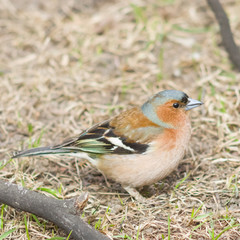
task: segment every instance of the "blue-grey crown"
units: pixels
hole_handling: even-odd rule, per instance
[[[187,94],[181,91],[175,90],[164,90],[154,95],[149,101],[153,103],[156,101],[158,102],[156,103],[162,104],[170,100],[177,100],[181,102],[186,103],[188,102],[188,98],[189,98]]]

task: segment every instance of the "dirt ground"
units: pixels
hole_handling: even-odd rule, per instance
[[[71,198],[86,190],[90,195],[89,201],[81,216],[86,222],[114,239],[240,239],[240,202],[239,198],[240,178],[240,161],[239,156],[240,134],[240,74],[234,70],[221,43],[218,26],[213,15],[205,1],[192,0],[102,1],[87,0],[83,1],[71,0],[32,1],[0,0],[0,178],[20,184],[30,189],[49,195],[53,191],[59,198]],[[192,110],[192,138],[185,156],[177,170],[164,180],[139,190],[142,194],[150,199],[149,204],[142,204],[131,198],[117,182],[109,181],[112,187],[108,187],[102,175],[87,163],[71,157],[37,157],[9,160],[13,151],[36,146],[44,146],[59,143],[64,139],[76,135],[93,124],[106,119],[132,106],[140,106],[153,94],[164,89],[177,89],[186,92],[190,97],[204,101],[203,107]],[[66,239],[65,233],[52,224],[40,218],[35,218],[30,214],[2,205],[0,216],[0,235],[15,229],[4,239]],[[224,0],[224,7],[228,14],[237,43],[240,47],[240,1]]]

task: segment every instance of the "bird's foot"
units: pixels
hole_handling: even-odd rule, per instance
[[[123,186],[124,189],[133,197],[139,202],[142,203],[147,203],[148,201],[148,199],[142,196],[135,188],[128,186]]]

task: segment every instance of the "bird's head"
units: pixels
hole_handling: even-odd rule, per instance
[[[163,127],[168,128],[177,128],[186,117],[187,115],[187,111],[203,104],[202,102],[189,98],[188,95],[181,91],[175,90],[165,90],[156,94],[143,104],[141,108],[144,115],[150,120],[156,124]]]

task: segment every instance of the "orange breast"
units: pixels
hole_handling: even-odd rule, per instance
[[[157,147],[161,148],[163,150],[169,151],[176,147],[176,142],[177,138],[178,130],[174,129],[165,129],[162,135],[158,138],[156,139],[157,143]]]

